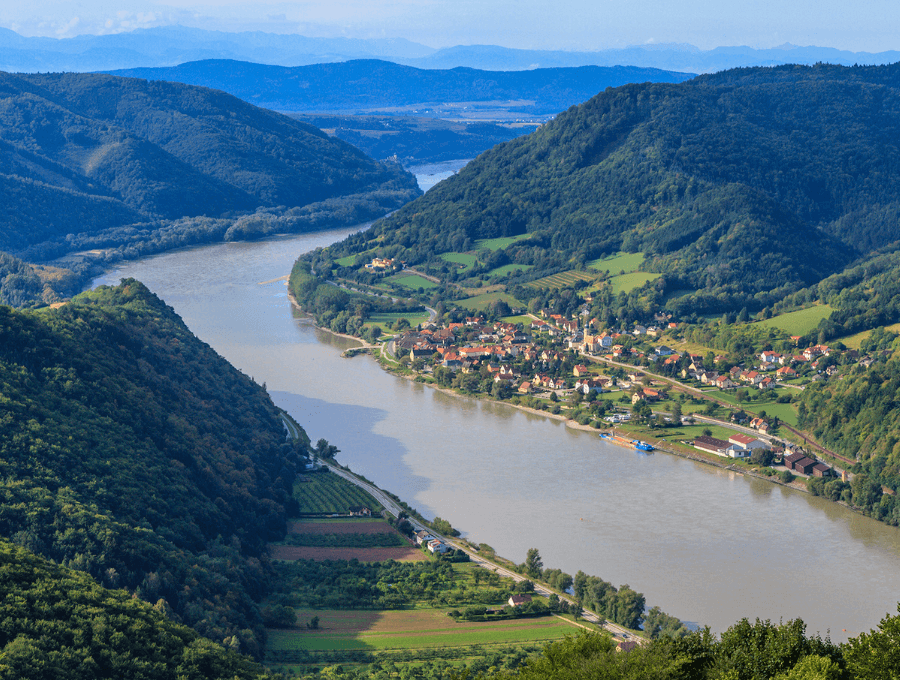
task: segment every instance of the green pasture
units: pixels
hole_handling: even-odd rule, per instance
[[[506,276],[515,271],[526,271],[534,267],[533,265],[521,264],[508,264],[494,269],[487,273],[488,277],[499,276]]]
[[[415,313],[407,312],[392,313],[374,313],[369,316],[365,324],[367,326],[377,326],[381,328],[384,333],[390,331],[386,324],[390,322],[394,324],[401,318],[406,318],[410,323],[411,327],[415,327],[420,324],[428,321],[429,317],[428,312]]]
[[[474,266],[477,261],[477,257],[469,253],[453,252],[447,252],[449,253],[444,253],[439,257],[448,262],[460,265],[463,270],[466,270]]]
[[[464,299],[454,301],[454,304],[473,311],[484,311],[489,305],[497,300],[503,300],[511,307],[522,307],[523,303],[507,293],[500,291],[488,293]]]
[[[658,273],[635,272],[614,276],[610,279],[613,293],[617,294],[621,292],[627,293],[634,289],[639,288],[649,281],[653,281],[662,275]]]
[[[863,341],[871,335],[872,330],[867,330],[856,334],[837,339],[844,343],[849,348],[859,350]],[[884,326],[885,330],[895,333],[900,333],[900,323],[888,326]]]
[[[501,321],[505,323],[519,324],[520,323],[524,325],[527,331],[529,327],[533,320],[532,318],[526,315],[518,315],[514,316],[501,317]]]
[[[792,335],[803,335],[815,329],[821,320],[826,319],[832,314],[833,308],[827,305],[817,305],[779,315],[757,323],[761,326],[780,329]]]
[[[615,256],[599,259],[588,263],[588,267],[600,271],[605,271],[611,274],[618,274],[619,272],[630,273],[636,271],[640,266],[644,258],[644,253],[627,253],[621,252]]]
[[[419,287],[426,289],[439,287],[439,285],[430,280],[414,274],[400,274],[387,278],[386,281],[417,291]]]
[[[482,239],[476,240],[476,247],[480,249],[497,250],[501,250],[506,248],[516,242],[527,239],[531,236],[528,234],[519,235],[510,237],[502,237],[490,239]]]
[[[756,397],[751,401],[745,401],[739,404],[736,398],[736,389],[727,391],[717,390],[709,393],[710,395],[734,405],[748,412],[758,413],[765,410],[767,417],[777,416],[780,420],[793,426],[797,426],[797,411],[791,403],[777,403],[776,398],[785,394],[783,389],[768,390],[760,392],[755,388],[746,387],[745,389]]]

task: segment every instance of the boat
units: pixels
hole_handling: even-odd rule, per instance
[[[651,444],[642,441],[640,440],[632,439],[611,433],[605,432],[600,434],[600,438],[634,448],[634,449],[646,452],[651,452],[655,450]]]

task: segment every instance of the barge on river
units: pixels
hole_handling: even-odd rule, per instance
[[[633,448],[640,451],[649,452],[654,450],[653,446],[640,440],[632,439],[611,433],[601,433],[600,438]]]

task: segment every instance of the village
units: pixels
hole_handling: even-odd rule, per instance
[[[776,401],[788,408],[794,391],[802,390],[806,384],[839,377],[839,371],[854,362],[868,367],[874,358],[817,344],[789,354],[766,350],[732,366],[724,355],[682,353],[663,343],[680,325],[661,315],[658,324],[617,330],[600,330],[598,321],[543,312],[520,320],[488,322],[483,315],[468,316],[452,323],[426,323],[398,334],[386,343],[389,352],[421,380],[472,394],[483,393],[515,405],[566,416],[580,424],[603,432],[622,425],[642,423],[657,428],[662,438],[667,427],[708,421],[734,430],[714,437],[710,429],[681,443],[720,458],[757,463],[789,480],[795,477],[840,478],[847,483],[848,473],[835,469],[793,437],[781,437],[785,424],[777,415],[747,414],[742,406],[756,400]],[[716,414],[716,404],[729,407]]]

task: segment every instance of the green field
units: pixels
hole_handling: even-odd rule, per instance
[[[455,301],[453,302],[459,306],[474,311],[481,311],[485,309],[492,303],[498,300],[502,299],[511,307],[522,307],[523,303],[505,292],[497,291],[491,293],[487,293],[469,298]]]
[[[644,253],[620,253],[616,256],[594,260],[587,265],[591,268],[600,271],[605,271],[611,274],[628,273],[636,271],[640,266],[644,258]]]
[[[389,322],[395,324],[400,318],[404,318],[408,320],[412,327],[414,327],[429,320],[429,316],[428,312],[415,313],[407,312],[402,312],[396,313],[392,312],[390,313],[374,313],[369,316],[365,324],[367,326],[378,326],[384,331],[390,331],[386,325]]]
[[[748,412],[758,413],[765,410],[767,417],[777,416],[781,420],[793,426],[797,425],[797,413],[793,405],[789,403],[780,404],[776,402],[777,397],[787,394],[784,389],[778,389],[759,392],[754,388],[745,388],[757,397],[752,401],[748,401],[738,404],[735,394],[737,390],[716,390],[709,393],[710,395],[739,407]]]
[[[335,263],[343,267],[348,267],[353,265],[356,261],[357,255],[350,255],[334,260]]]
[[[388,278],[385,281],[415,290],[419,288],[428,289],[437,287],[439,285],[430,280],[414,274],[399,274]]]
[[[519,324],[520,323],[526,326],[526,331],[534,319],[526,315],[518,315],[516,316],[512,316],[502,317],[501,321],[505,323]]]
[[[542,642],[563,638],[567,634],[574,634],[578,629],[568,622],[552,616],[487,622],[455,622],[442,610],[413,610],[373,612],[354,610],[311,610],[297,612],[299,622],[319,615],[321,631],[270,630],[266,649],[271,652],[299,650],[314,651],[349,650],[413,650],[437,647],[468,647],[473,645]]]
[[[294,483],[294,498],[299,502],[300,513],[348,513],[350,508],[363,506],[375,511],[381,511],[381,507],[370,494],[333,473],[328,472],[303,475]]]
[[[832,314],[833,310],[829,305],[817,305],[807,308],[779,315],[767,320],[759,322],[761,326],[780,329],[792,335],[803,335],[815,329],[822,319],[826,319]]]
[[[870,336],[873,330],[867,330],[856,334],[837,339],[844,343],[849,348],[859,350],[861,346],[862,341]],[[886,331],[900,334],[900,323],[884,327]]]
[[[658,273],[634,272],[621,275],[613,276],[610,280],[612,287],[612,291],[617,294],[621,292],[627,293],[634,289],[642,286],[649,281],[655,280],[662,275]]]
[[[515,271],[526,271],[534,267],[533,265],[521,264],[509,264],[489,271],[487,276],[491,277],[498,276],[506,276]]]
[[[497,250],[501,250],[506,248],[516,242],[529,238],[530,234],[523,234],[511,237],[504,237],[489,239],[480,239],[476,241],[476,247],[480,249]]]
[[[453,252],[444,253],[440,256],[443,260],[460,265],[462,270],[466,270],[474,266],[477,261],[476,256],[467,253]]]
[[[527,284],[529,287],[538,288],[551,288],[556,289],[569,287],[573,285],[578,281],[592,281],[595,277],[588,273],[576,270],[570,270],[538,279]]]

